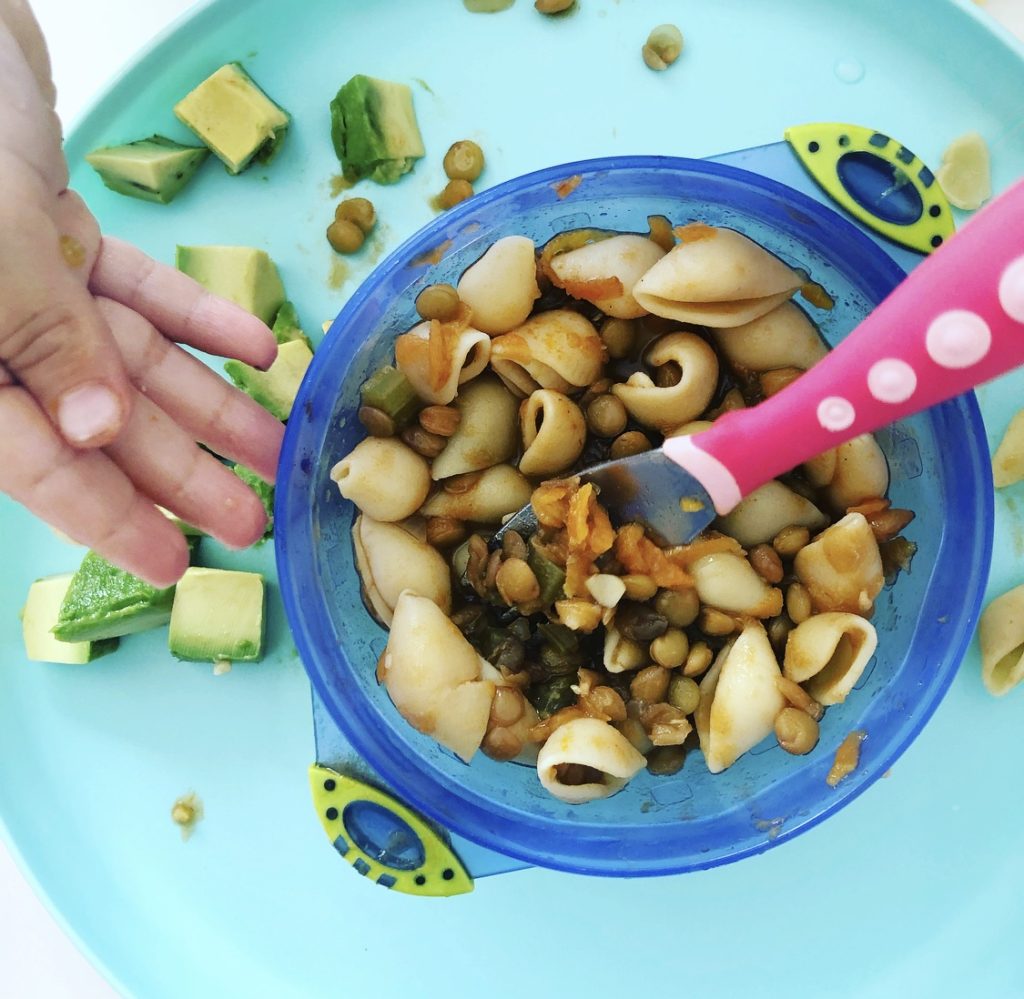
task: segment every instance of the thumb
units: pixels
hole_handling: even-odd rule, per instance
[[[131,390],[116,343],[95,303],[76,270],[85,266],[84,249],[71,235],[61,234],[46,212],[29,210],[0,213],[15,224],[0,242],[0,364],[31,393],[70,446],[90,448],[104,446],[116,438],[127,420],[131,406]],[[5,253],[3,247],[20,247],[20,253]]]

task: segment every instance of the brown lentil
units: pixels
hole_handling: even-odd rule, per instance
[[[473,196],[474,192],[471,184],[467,180],[455,179],[449,181],[440,194],[438,200],[443,209],[449,209]]]
[[[651,599],[657,591],[657,586],[651,577],[641,574],[627,574],[619,577],[625,588],[625,596],[631,600],[644,602]]]
[[[456,317],[460,308],[460,300],[456,289],[449,284],[434,284],[423,289],[417,296],[415,302],[415,309],[423,320],[435,320],[446,322]]]
[[[353,222],[347,220],[333,221],[326,230],[327,239],[332,248],[339,254],[350,254],[359,250],[364,243],[365,235],[362,230]]]
[[[389,437],[394,435],[397,429],[394,420],[385,412],[375,407],[367,406],[361,406],[358,411],[358,419],[369,434],[375,437]]]
[[[710,648],[706,643],[701,641],[692,644],[688,655],[683,667],[683,675],[687,677],[694,677],[702,675],[711,665],[713,658],[713,654]]]
[[[490,719],[496,726],[510,726],[521,719],[525,710],[525,699],[521,692],[511,687],[503,686],[498,686],[491,704]]]
[[[628,414],[624,405],[617,397],[611,394],[598,395],[586,408],[586,421],[590,430],[599,437],[612,438],[622,433],[628,423]]]
[[[539,583],[533,571],[523,559],[516,557],[511,557],[504,560],[497,569],[495,581],[499,595],[509,605],[535,600],[540,594]]]
[[[434,547],[441,549],[451,548],[461,543],[466,538],[466,528],[462,522],[449,517],[438,516],[427,518],[425,529],[427,542]]]
[[[636,331],[635,324],[629,320],[617,318],[609,318],[600,327],[600,336],[611,359],[622,359],[628,357],[633,351],[636,340]]]
[[[574,5],[575,0],[535,0],[534,6],[536,10],[542,14],[549,15],[562,13]]]
[[[610,459],[617,459],[649,451],[652,445],[649,439],[640,431],[629,431],[622,434],[613,441],[609,451]]]
[[[700,611],[700,601],[695,589],[684,589],[682,590],[662,590],[657,594],[654,604],[656,610],[666,618],[670,626],[677,628],[687,627],[695,621]]]
[[[664,633],[668,626],[667,620],[652,607],[644,604],[628,601],[620,601],[616,608],[615,625],[622,635],[636,642],[649,642]]]
[[[376,215],[374,206],[369,200],[361,197],[348,199],[341,202],[335,207],[335,221],[347,221],[356,225],[364,234],[368,234],[376,222]]]
[[[516,734],[504,727],[496,727],[488,731],[481,745],[484,752],[493,759],[500,761],[507,761],[516,757],[522,750],[522,742]]]
[[[664,700],[668,691],[671,675],[669,671],[661,666],[653,665],[640,670],[632,679],[630,685],[630,691],[632,698],[649,703],[656,703]]]
[[[784,571],[780,557],[773,547],[767,544],[758,544],[753,547],[749,554],[749,560],[751,565],[760,576],[767,582],[771,584],[777,584],[783,579]]]
[[[790,706],[782,709],[775,719],[774,729],[779,745],[787,752],[793,755],[804,755],[812,750],[819,740],[819,729],[817,721],[805,712],[795,707]]]
[[[450,146],[443,159],[443,169],[448,178],[455,180],[461,180],[471,182],[475,181],[483,171],[485,163],[483,151],[479,145],[471,140],[460,140]]]
[[[776,535],[772,542],[772,546],[779,555],[784,558],[792,558],[804,547],[808,544],[810,537],[810,531],[805,527],[793,525],[784,528]]]
[[[647,757],[647,770],[654,776],[669,776],[678,772],[684,765],[686,754],[685,750],[680,746],[665,746],[654,748]]]
[[[521,535],[517,531],[509,530],[503,535],[502,542],[502,551],[506,557],[519,559],[525,561],[528,557],[528,551],[527,546]]]
[[[436,458],[444,449],[448,443],[447,438],[428,432],[418,425],[412,425],[401,432],[401,438],[407,445],[419,454],[428,459]]]
[[[469,472],[459,475],[453,476],[443,481],[443,487],[446,493],[457,495],[467,492],[473,488],[482,476],[482,472]]]
[[[798,625],[809,618],[812,612],[812,607],[810,595],[805,587],[800,582],[793,582],[786,591],[785,604],[786,610],[791,620]]]
[[[420,411],[418,418],[421,427],[428,432],[449,438],[459,426],[461,419],[461,412],[453,406],[431,405]]]
[[[676,675],[672,677],[669,687],[667,697],[669,703],[687,715],[692,714],[697,708],[700,698],[699,686],[695,680],[688,676]]]
[[[663,634],[652,641],[650,647],[650,654],[655,663],[663,667],[671,669],[680,666],[684,663],[689,652],[689,641],[685,633],[677,628],[670,628]]]
[[[794,626],[791,620],[785,614],[773,617],[766,627],[769,640],[777,654],[781,656],[784,652],[788,637]]]
[[[697,627],[707,635],[720,636],[731,634],[736,630],[736,621],[730,616],[714,608],[703,607],[697,619]]]

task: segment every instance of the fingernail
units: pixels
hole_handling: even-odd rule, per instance
[[[72,389],[60,398],[57,411],[58,421],[62,434],[68,442],[83,444],[110,434],[118,429],[122,414],[120,401],[110,389],[99,383],[89,383]]]

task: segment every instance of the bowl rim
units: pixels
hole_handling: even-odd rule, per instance
[[[636,155],[595,158],[551,166],[504,181],[435,218],[401,243],[367,276],[338,313],[299,390],[292,412],[301,416],[288,422],[282,447],[275,504],[275,550],[281,596],[299,654],[312,686],[331,718],[355,750],[402,800],[450,831],[498,853],[540,866],[577,873],[622,877],[663,875],[710,868],[755,855],[805,832],[846,806],[884,774],[920,733],[947,694],[972,637],[984,595],[993,544],[994,501],[990,465],[976,446],[964,450],[978,488],[974,497],[982,544],[973,550],[973,589],[961,607],[955,642],[950,643],[927,700],[916,702],[917,720],[887,752],[844,782],[824,808],[788,822],[774,835],[731,852],[704,858],[645,858],[646,866],[638,871],[612,842],[586,860],[551,853],[554,839],[568,828],[560,820],[530,814],[536,825],[529,836],[510,842],[488,834],[497,816],[471,796],[453,790],[432,766],[421,760],[403,760],[413,767],[415,779],[377,751],[381,744],[339,702],[325,680],[324,664],[306,623],[300,567],[288,557],[293,524],[304,528],[302,540],[313,546],[311,504],[306,490],[305,507],[295,511],[291,504],[302,501],[303,490],[292,489],[292,473],[309,461],[300,454],[302,431],[312,420],[312,389],[338,349],[327,350],[329,343],[348,351],[344,363],[349,364],[362,342],[342,344],[342,327],[368,303],[380,283],[420,254],[464,230],[464,223],[507,196],[534,187],[556,184],[578,174],[583,178],[611,172],[642,170],[691,175],[700,174],[759,188],[764,195],[789,201],[811,218],[847,230],[843,235],[872,257],[896,285],[906,275],[879,244],[838,211],[785,184],[752,171],[713,161],[680,157]],[[958,398],[968,439],[973,442],[986,439],[980,409],[973,392]],[[508,821],[525,814],[512,806],[499,806]],[[589,846],[599,845],[600,835],[586,838]],[[932,409],[951,412],[954,401]],[[575,834],[589,827],[572,825]]]

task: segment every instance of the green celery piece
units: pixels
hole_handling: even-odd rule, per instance
[[[72,580],[62,605],[53,633],[59,640],[72,642],[110,639],[160,626],[169,622],[175,587],[157,589],[138,577],[114,566],[94,552],[89,551]]]
[[[560,709],[575,703],[576,695],[572,690],[572,686],[578,682],[578,675],[574,672],[563,675],[556,676],[544,683],[531,685],[526,691],[526,696],[542,719],[550,716]]]
[[[528,564],[533,571],[540,585],[540,592],[539,599],[544,607],[548,607],[556,601],[562,598],[565,579],[565,572],[558,566],[539,551],[535,546],[531,544],[528,553]]]
[[[398,430],[402,430],[412,422],[421,407],[422,403],[411,384],[403,373],[390,365],[383,365],[361,387],[361,400],[363,405],[381,410],[393,420]]]

